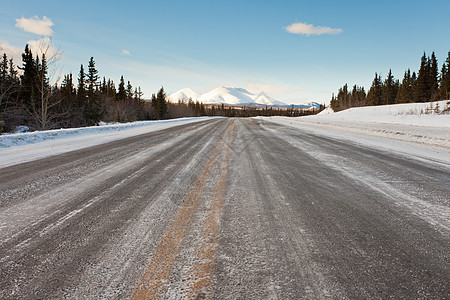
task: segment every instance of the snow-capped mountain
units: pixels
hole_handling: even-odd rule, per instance
[[[197,100],[200,96],[200,94],[196,92],[189,88],[184,88],[172,94],[171,93],[168,97],[168,100],[171,102],[176,103],[180,100],[184,102],[188,102],[190,98],[191,99],[194,101],[198,101]]]
[[[321,104],[316,102],[312,102],[305,104],[300,104],[294,105],[293,104],[294,108],[299,109],[310,109],[314,108],[315,109],[319,109]]]
[[[287,104],[276,100],[262,92],[256,95],[242,88],[228,87],[218,87],[204,94],[200,94],[189,88],[185,88],[173,93],[168,96],[169,101],[175,103],[181,100],[186,103],[190,98],[194,101],[199,101],[205,104],[228,104],[232,105],[249,104],[256,104],[272,106],[283,106]]]
[[[233,104],[233,105],[254,103],[254,94],[253,94],[242,88],[224,87],[219,87],[214,89],[209,92],[202,95],[197,100],[206,104],[222,104],[220,103],[229,104]]]
[[[273,106],[281,106],[288,105],[280,101],[278,101],[267,95],[263,92],[260,92],[259,94],[255,96],[253,100],[254,100],[255,103],[264,105]]]
[[[200,94],[189,88],[185,88],[169,95],[168,98],[170,102],[176,103],[180,100],[187,102],[191,99],[194,101],[198,101],[207,104],[220,104],[237,105],[262,106],[291,107],[291,105],[285,103],[274,99],[263,92],[256,94],[250,92],[243,88],[229,87],[218,87],[206,93]],[[312,102],[307,104],[294,105],[294,108],[301,109],[306,109],[319,108],[320,104],[316,102]]]

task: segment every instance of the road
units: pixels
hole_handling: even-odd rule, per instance
[[[450,166],[416,159],[306,132],[256,119],[211,119],[129,138],[1,169],[0,176],[0,299],[297,299],[450,299]]]

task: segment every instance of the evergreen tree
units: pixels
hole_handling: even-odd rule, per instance
[[[431,98],[431,94],[430,81],[431,83],[430,74],[430,61],[427,57],[425,51],[422,57],[419,72],[414,88],[414,97],[416,102],[428,102]]]
[[[449,50],[448,55],[448,56],[445,62],[443,63],[439,80],[439,98],[443,100],[445,100],[450,99],[450,52]]]
[[[104,76],[103,79],[100,90],[102,92],[100,93],[106,94],[107,86],[106,82],[106,78]]]
[[[64,80],[62,81],[61,90],[64,97],[65,98],[72,99],[75,95],[73,82],[73,78],[72,73],[69,74],[64,76]]]
[[[99,77],[98,76],[98,72],[95,67],[95,62],[93,57],[91,57],[88,66],[87,82],[88,86],[88,102],[94,102],[95,100],[95,90],[96,90]]]
[[[399,87],[396,99],[396,103],[405,103],[414,102],[413,90],[414,80],[412,76],[411,75],[410,69],[409,68],[406,72],[405,70],[404,76],[402,82]]]
[[[127,88],[126,93],[128,98],[133,98],[133,88],[129,80],[127,83]]]
[[[125,82],[123,76],[123,74],[120,79],[119,85],[118,87],[117,98],[118,100],[122,100],[126,99],[127,96],[125,88]]]
[[[84,69],[83,64],[81,64],[80,69],[78,80],[77,94],[77,98],[78,106],[83,108],[86,104],[86,99],[87,95],[86,90],[86,81]]]
[[[395,80],[391,70],[390,69],[387,77],[383,85],[382,90],[382,103],[386,105],[389,104],[394,104],[395,102],[398,89],[398,82]]]
[[[9,61],[9,78],[15,82],[17,81],[17,79],[18,71],[17,71],[13,62],[13,61],[12,57]]]
[[[439,72],[438,67],[438,63],[434,52],[432,52],[431,59],[429,62],[430,64],[429,74],[428,79],[429,77],[429,83],[428,83],[430,90],[430,99],[434,99],[438,97],[438,93],[439,87],[438,82]]]
[[[1,60],[0,61],[0,84],[6,81],[7,80],[8,72],[8,59],[6,53],[4,53]]]
[[[139,101],[143,100],[143,93],[140,86],[137,88],[135,88],[135,100]]]
[[[98,71],[96,70],[94,58],[91,57],[88,65],[87,82],[87,86],[88,84],[86,103],[84,111],[84,117],[88,125],[93,125],[97,124],[100,120],[101,115],[100,111],[99,98],[96,92],[98,83]]]
[[[378,105],[382,104],[382,86],[381,77],[376,73],[375,72],[375,77],[372,83],[372,85],[367,95],[366,104],[366,105],[371,106]]]
[[[156,96],[153,93],[152,98],[152,106],[155,111],[158,118],[158,119],[162,119],[166,116],[167,110],[167,108],[166,95],[163,87],[161,87]]]
[[[26,107],[30,107],[34,102],[34,98],[36,94],[37,69],[32,52],[29,48],[28,43],[25,47],[24,53],[22,55],[22,65],[21,69],[23,73],[21,76],[21,96],[22,100]]]

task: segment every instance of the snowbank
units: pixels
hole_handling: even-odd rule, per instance
[[[431,103],[417,103],[353,108],[335,113],[329,108],[317,115],[293,118],[283,117],[270,117],[266,118],[258,117],[269,121],[297,128],[315,134],[354,142],[362,145],[384,149],[446,163],[450,163],[450,114],[443,114],[438,112],[448,107],[448,100]]]
[[[424,126],[441,127],[450,127],[450,114],[441,114],[442,110],[450,107],[450,100],[444,100],[428,103],[413,103],[390,105],[361,107],[344,110],[336,113],[329,107],[317,115],[313,116],[301,117],[305,119],[315,120],[314,122],[322,121],[363,122],[375,123],[396,124]]]
[[[105,143],[132,136],[165,129],[171,127],[196,122],[207,119],[209,117],[200,117],[198,118],[185,118],[156,121],[142,121],[127,123],[123,123],[107,124],[99,126],[41,131],[0,135],[0,167],[5,167],[46,157]]]

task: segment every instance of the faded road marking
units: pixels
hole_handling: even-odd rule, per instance
[[[157,299],[164,294],[169,282],[169,278],[175,262],[180,252],[183,240],[186,235],[187,230],[200,203],[201,197],[206,185],[206,181],[210,174],[224,144],[226,138],[233,127],[231,122],[224,132],[218,144],[198,177],[196,182],[190,192],[187,200],[182,206],[170,224],[160,243],[156,248],[145,272],[141,278],[139,284],[134,293],[132,299]]]

